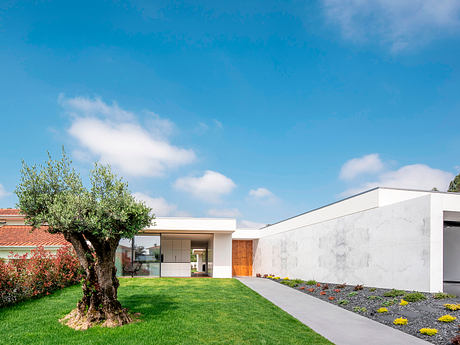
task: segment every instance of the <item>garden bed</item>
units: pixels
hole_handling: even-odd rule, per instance
[[[363,286],[354,286],[343,284],[320,283],[312,280],[308,281],[268,276],[262,278],[269,279],[343,308],[423,339],[434,344],[451,344],[454,337],[458,336],[459,342],[454,344],[460,344],[459,322],[460,316],[460,298],[452,295],[423,293],[418,292],[386,289]],[[424,335],[419,331],[424,328],[434,329],[438,332],[433,335]],[[446,314],[456,318],[449,322],[444,322],[437,320]],[[395,324],[395,319],[399,319],[400,325]]]

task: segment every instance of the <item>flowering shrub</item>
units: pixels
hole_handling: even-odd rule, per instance
[[[438,330],[437,329],[427,328],[423,328],[419,330],[421,334],[429,335],[430,336],[434,335],[438,333]]]
[[[30,254],[19,255],[17,254],[11,256],[8,262],[0,260],[0,307],[16,303],[36,296],[47,295],[51,292],[58,289],[78,283],[83,278],[83,271],[76,256],[70,246],[59,248],[56,254],[45,251],[43,247],[32,250]]]
[[[333,300],[336,298],[332,296],[331,295],[328,299],[332,301]]]
[[[320,294],[321,295],[326,295],[326,292],[325,291],[321,291]]]
[[[321,283],[316,283],[317,288],[318,287],[321,287]]]
[[[339,289],[334,289],[334,292],[338,293],[342,291]]]
[[[299,290],[304,290],[306,288],[304,287],[300,287]]]
[[[451,322],[456,320],[458,318],[450,315],[444,315],[440,317],[439,316],[438,321],[445,322]]]
[[[290,280],[289,279],[288,277],[286,277],[282,279],[286,280]]]
[[[444,307],[449,310],[453,311],[460,310],[460,304],[444,304]]]
[[[402,298],[399,304],[400,306],[404,306],[408,305],[409,302],[408,302],[403,299]]]
[[[310,292],[314,292],[316,290],[314,288],[313,288],[306,289]]]
[[[396,318],[393,322],[393,324],[398,325],[407,325],[408,321],[406,318],[399,317],[401,318]]]
[[[281,278],[279,277],[275,277],[272,279],[278,280]]]
[[[378,309],[377,312],[378,313],[384,313],[388,312],[388,309],[384,307],[382,307]]]

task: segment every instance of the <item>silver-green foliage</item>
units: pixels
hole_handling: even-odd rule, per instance
[[[63,152],[61,160],[53,160],[50,155],[46,164],[29,166],[24,161],[21,173],[21,180],[15,191],[19,200],[18,206],[25,215],[27,223],[35,227],[47,224],[51,233],[84,233],[93,235],[101,239],[126,238],[131,238],[144,227],[150,224],[153,218],[150,214],[151,209],[143,203],[136,200],[129,191],[127,183],[115,175],[107,165],[95,164],[90,173],[90,184],[88,188],[83,185],[81,177],[71,166],[71,161]]]

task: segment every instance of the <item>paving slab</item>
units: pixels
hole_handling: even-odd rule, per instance
[[[337,345],[427,345],[431,343],[375,321],[316,298],[291,288],[267,279],[248,277],[238,277],[237,279],[250,288],[306,325],[332,342]]]

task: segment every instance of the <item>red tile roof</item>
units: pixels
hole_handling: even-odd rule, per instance
[[[20,214],[20,210],[18,209],[6,208],[8,209],[1,209],[0,207],[0,216],[5,215],[18,215]]]
[[[69,245],[70,243],[65,240],[62,234],[51,234],[46,231],[46,226],[31,232],[32,228],[31,226],[19,225],[6,225],[1,227],[0,228],[0,246],[34,246]]]

